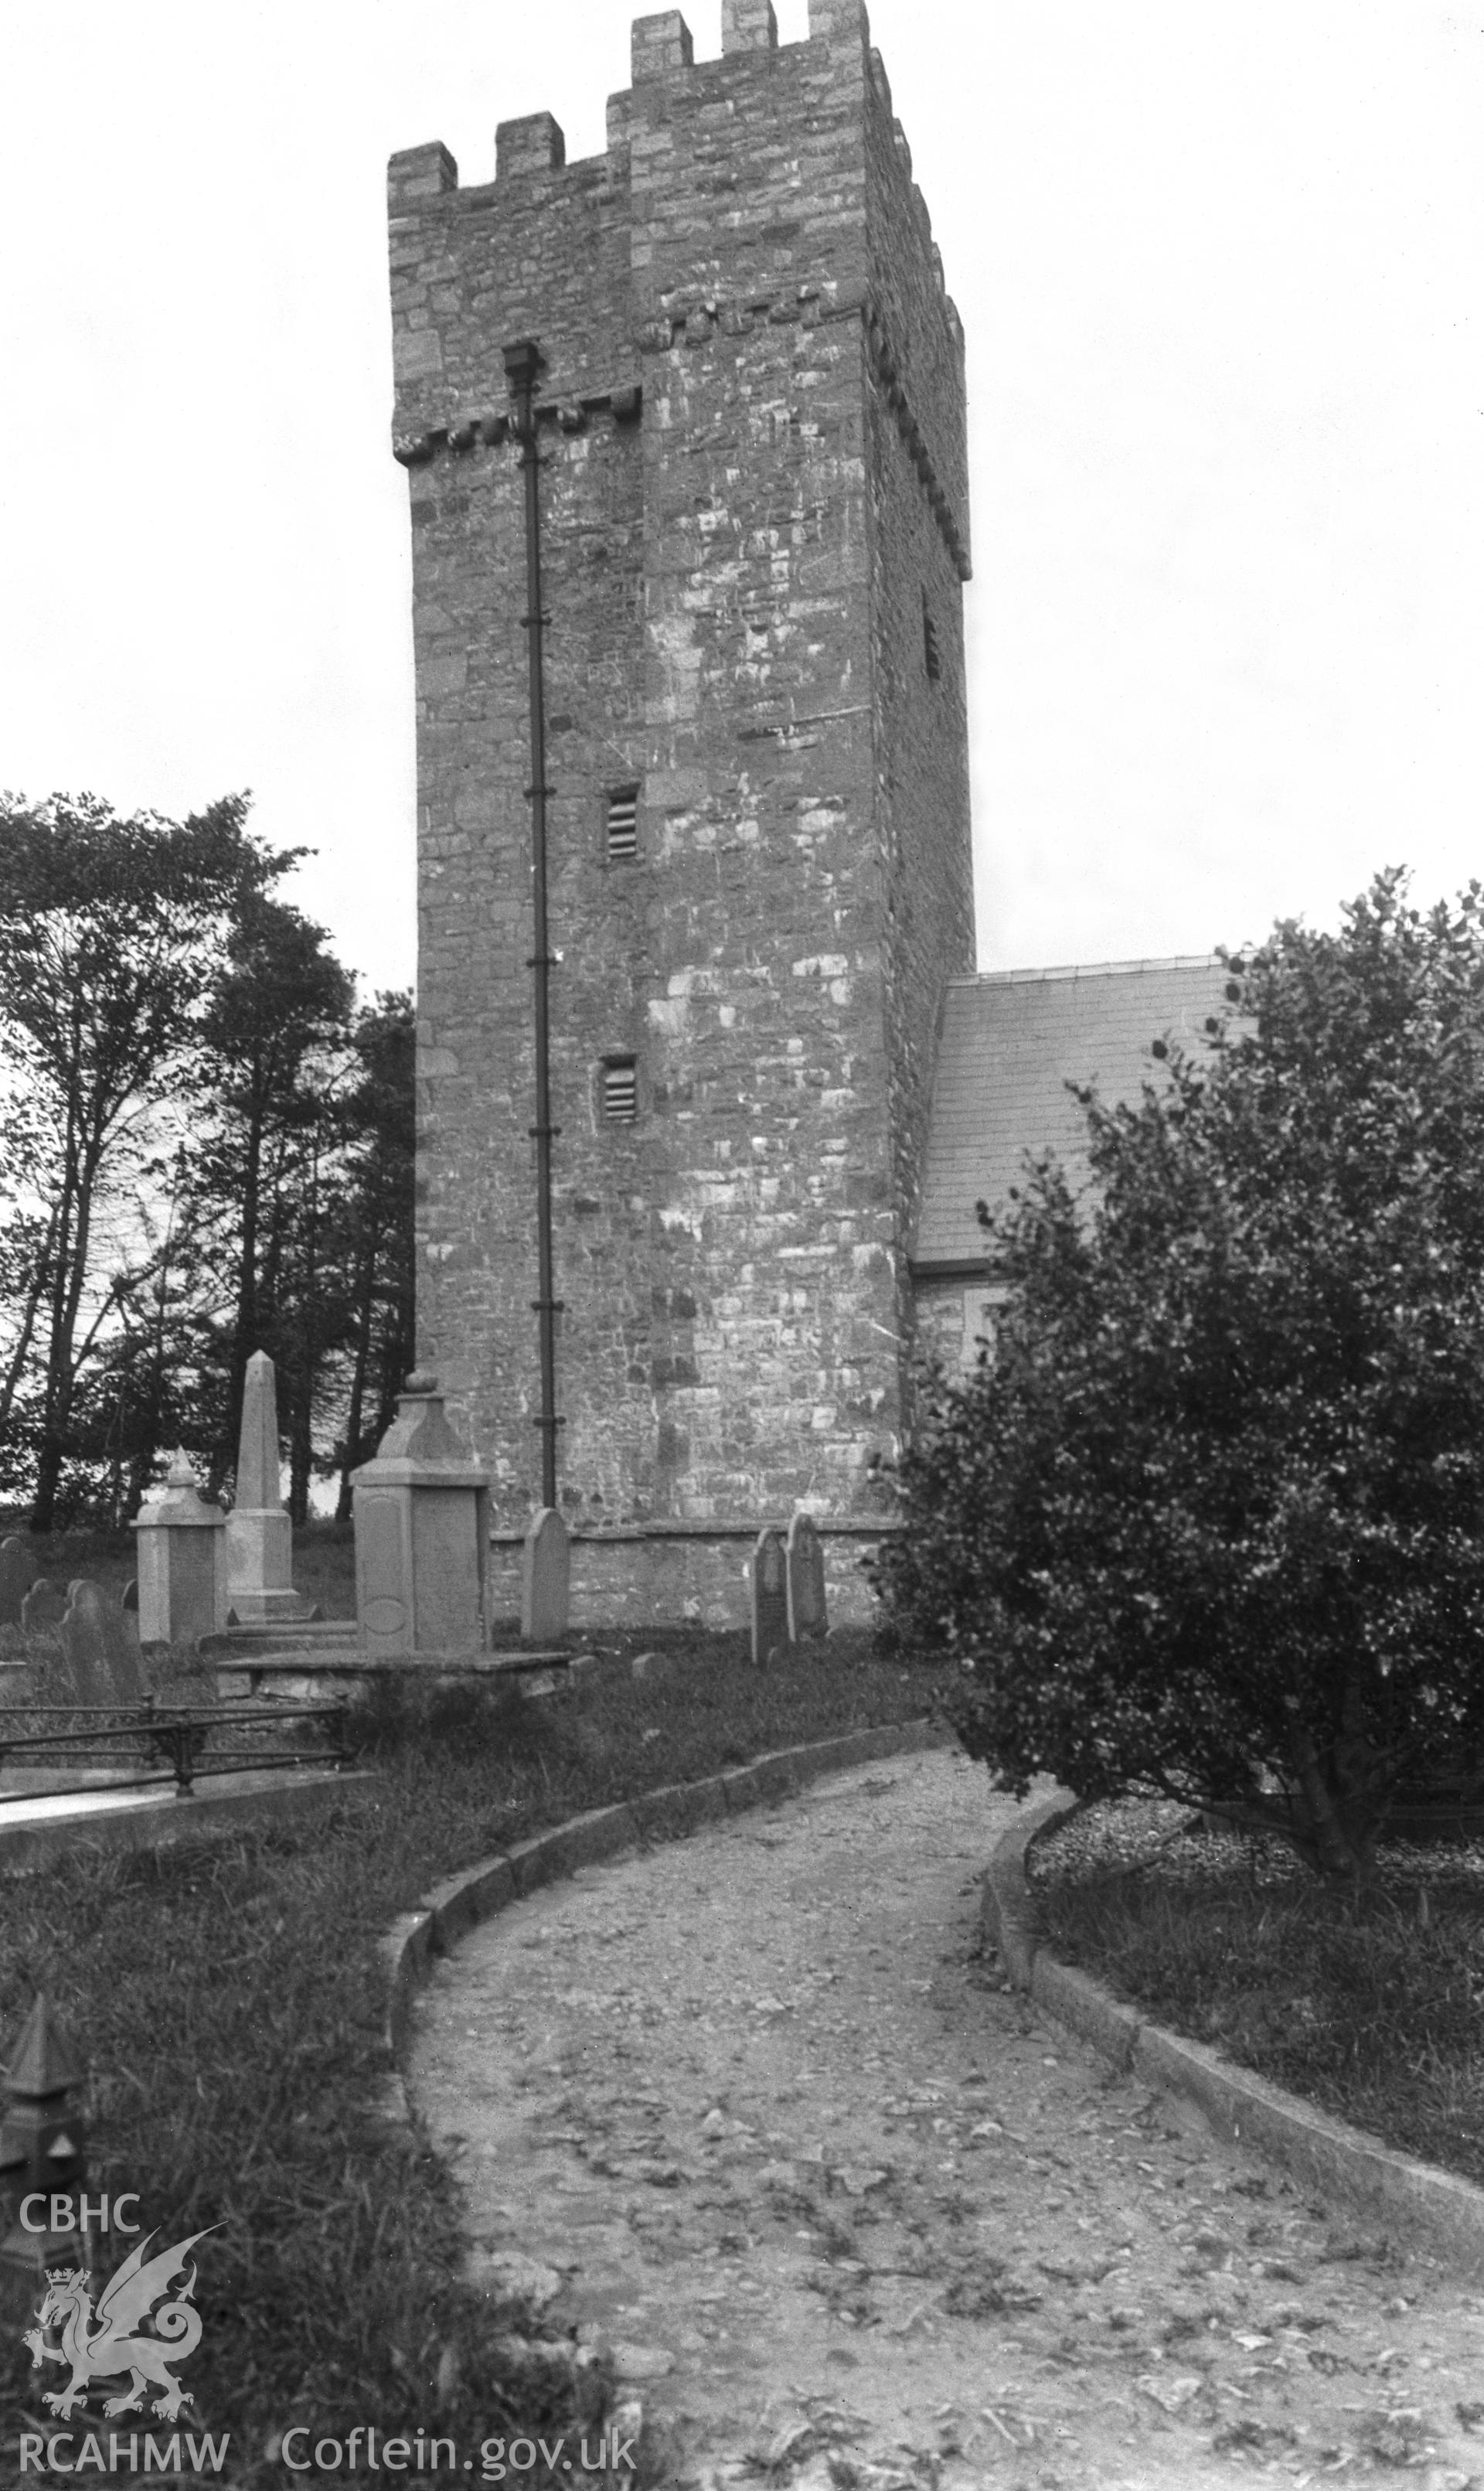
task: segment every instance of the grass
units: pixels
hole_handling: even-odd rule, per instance
[[[0,2034],[13,2037],[38,1989],[47,1993],[90,2068],[90,2187],[139,2191],[141,2216],[167,2241],[215,2225],[200,2254],[201,2348],[189,2364],[196,2425],[232,2432],[234,2482],[281,2483],[276,2436],[299,2420],[342,2440],[356,2423],[390,2432],[438,2427],[470,2447],[488,2435],[596,2433],[605,2388],[599,2371],[513,2352],[462,2276],[458,2210],[442,2167],[415,2136],[370,2112],[383,2076],[378,1937],[437,1878],[567,1814],[715,1771],[768,1749],[921,1711],[920,1683],[875,1657],[865,1635],[806,1649],[787,1667],[760,1676],[747,1666],[742,1635],[663,1637],[686,1663],[667,1684],[613,1680],[545,1705],[468,1681],[402,1696],[383,1685],[359,1715],[357,1743],[381,1778],[330,1796],[317,1819],[160,1854],[110,1858],[82,1849],[63,1868],[11,1884],[0,1943]],[[7,2386],[11,2425],[41,2385],[17,2347]]]
[[[44,1578],[58,1584],[64,1591],[72,1580],[82,1576],[95,1581],[111,1600],[120,1600],[127,1583],[137,1575],[135,1534],[127,1528],[117,1531],[58,1531],[34,1539],[38,1579]],[[0,1538],[29,1539],[23,1516],[0,1523]]]
[[[134,1534],[128,1530],[57,1533],[36,1542],[40,1575],[64,1587],[79,1576],[93,1581],[116,1603],[136,1572]],[[354,1615],[354,1546],[351,1526],[320,1521],[295,1534],[294,1564],[296,1583],[320,1604],[326,1617]],[[42,1700],[41,1670],[62,1665],[65,1651],[59,1628],[23,1631],[18,1626],[0,1622],[0,1661],[30,1661],[34,1673],[29,1681],[9,1680],[1,1691],[9,1733],[18,1738],[66,1726],[26,1709]],[[204,1685],[194,1647],[151,1647],[142,1663],[146,1683],[158,1696],[200,1705]],[[320,1732],[303,1720],[281,1728],[232,1729],[225,1738],[232,1750],[261,1745],[267,1764],[275,1748],[312,1748],[324,1744]],[[124,1771],[165,1771],[163,1761],[142,1749],[128,1750],[102,1743],[92,1761]],[[17,1759],[27,1769],[49,1768],[67,1779],[76,1778],[71,1756],[63,1749]],[[22,1525],[12,1522],[0,1534],[24,1536]]]
[[[320,1606],[325,1620],[352,1618],[356,1614],[353,1527],[328,1520],[312,1522],[294,1533],[293,1567],[295,1588]]]
[[[137,1575],[136,1536],[130,1527],[115,1531],[60,1531],[35,1539],[38,1574],[65,1586],[75,1577],[84,1576],[98,1583],[111,1600],[120,1598],[127,1584]],[[326,1619],[355,1616],[353,1526],[329,1520],[314,1520],[294,1532],[294,1586],[320,1606]],[[28,1538],[23,1515],[0,1523],[0,1537]]]
[[[1031,1865],[1042,1925],[1053,1949],[1149,2008],[1154,2017],[1399,2148],[1484,2185],[1484,1845],[1392,1845],[1382,1852],[1375,1888],[1357,1894],[1324,1887],[1278,1841],[1199,1831],[1187,1811],[1158,1802],[1104,1802],[1033,1846]]]

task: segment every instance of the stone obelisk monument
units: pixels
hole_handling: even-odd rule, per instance
[[[255,1626],[306,1621],[315,1614],[311,1603],[292,1589],[292,1524],[279,1493],[280,1473],[275,1371],[272,1360],[261,1350],[250,1357],[246,1373],[234,1506],[226,1520],[228,1597],[231,1618],[239,1625]]]

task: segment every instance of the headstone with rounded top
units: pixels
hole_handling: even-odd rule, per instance
[[[786,1553],[783,1535],[771,1526],[760,1532],[753,1553],[751,1571],[751,1618],[752,1660],[760,1670],[785,1655],[789,1640]]]
[[[534,1516],[523,1546],[521,1633],[526,1642],[546,1643],[560,1638],[567,1633],[569,1614],[569,1537],[562,1514],[554,1508],[540,1508]]]
[[[11,1536],[0,1542],[0,1624],[20,1624],[22,1602],[38,1576],[39,1562],[33,1541],[28,1537]]]
[[[98,1587],[83,1577],[70,1581],[67,1608],[59,1624],[62,1652],[60,1666],[47,1674],[46,1700],[100,1708],[110,1701],[106,1682],[106,1657]]]
[[[409,1376],[393,1421],[373,1459],[352,1475],[359,1637],[363,1649],[383,1658],[483,1649],[487,1641],[485,1582],[488,1534],[488,1473],[475,1461],[446,1417],[436,1376],[420,1371]]]
[[[789,1524],[786,1544],[787,1597],[789,1636],[792,1641],[822,1638],[828,1630],[824,1556],[821,1539],[809,1514],[797,1511]]]
[[[133,1709],[144,1705],[145,1691],[137,1648],[127,1629],[123,1610],[107,1599],[100,1587],[86,1578],[72,1582],[68,1607],[60,1626],[71,1684],[70,1700],[80,1705]]]
[[[41,1628],[45,1638],[41,1654],[32,1656],[29,1674],[32,1698],[42,1706],[72,1705],[77,1701],[72,1660],[66,1643],[66,1621],[74,1585],[64,1587],[45,1578],[40,1578],[23,1607],[32,1626]]]
[[[314,1615],[313,1604],[292,1586],[292,1524],[280,1496],[280,1468],[275,1367],[270,1356],[259,1350],[250,1357],[246,1370],[234,1505],[227,1518],[226,1539],[229,1615],[242,1626],[303,1622]]]
[[[208,1634],[225,1631],[227,1618],[226,1516],[217,1502],[201,1497],[191,1466],[182,1454],[170,1464],[165,1483],[144,1503],[134,1523],[138,1563],[139,1631],[141,1643],[195,1643]]]
[[[34,1583],[22,1603],[20,1624],[25,1631],[53,1629],[60,1625],[68,1604],[68,1597],[63,1588],[46,1577],[40,1577]]]

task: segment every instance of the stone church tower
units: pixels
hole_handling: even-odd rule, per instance
[[[414,541],[421,921],[419,1349],[493,1477],[497,1519],[520,1532],[541,1488],[532,769],[544,783],[557,1498],[573,1529],[575,1612],[739,1615],[746,1547],[760,1524],[809,1507],[842,1584],[886,1505],[873,1463],[896,1450],[908,1414],[915,1323],[910,1265],[945,982],[975,967],[961,590],[969,571],[963,337],[860,0],[810,0],[809,40],[778,47],[771,0],[722,0],[722,57],[698,64],[677,12],[634,24],[631,89],[610,100],[606,154],[567,166],[561,129],[544,113],[499,128],[495,182],[464,187],[441,144],[399,153],[389,168],[399,456],[408,470]],[[532,763],[522,371],[535,376],[545,765]]]

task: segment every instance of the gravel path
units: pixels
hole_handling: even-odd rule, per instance
[[[795,1799],[539,1891],[469,1937],[423,1993],[409,2089],[465,2192],[474,2271],[615,2357],[643,2405],[654,2480],[675,2488],[766,2481],[776,2491],[1198,2491],[1258,2479],[1484,2487],[1484,2301],[1422,2260],[1389,2265],[1339,2210],[1330,2221],[1266,2166],[1234,2153],[1165,2097],[1121,2078],[1009,1993],[976,1952],[977,1876],[1013,1809],[961,1755],[938,1749],[843,1773]]]

